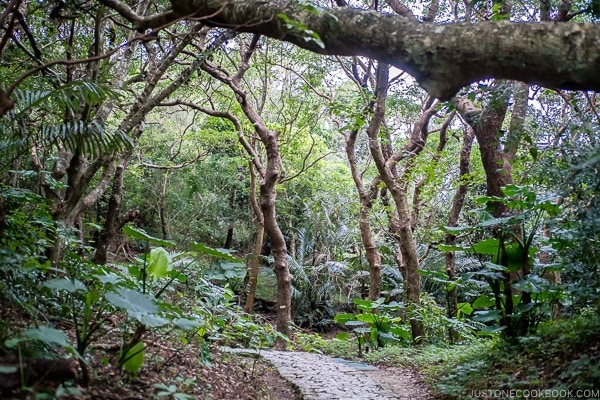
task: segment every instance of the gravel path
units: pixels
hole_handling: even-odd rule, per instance
[[[269,351],[264,350],[258,354],[274,365],[280,374],[294,385],[302,395],[302,399],[309,400],[426,400],[432,399],[427,392],[426,387],[414,372],[395,369],[381,369],[369,365],[312,353],[302,352]],[[243,349],[226,349],[230,351],[244,353],[256,353],[251,350]]]

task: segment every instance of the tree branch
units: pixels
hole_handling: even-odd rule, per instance
[[[416,22],[410,18],[351,8],[325,9],[316,14],[296,3],[282,0],[171,0],[172,9],[161,23],[189,17],[200,18],[206,25],[227,27],[243,32],[251,32],[290,42],[309,50],[326,55],[358,55],[370,57],[393,65],[411,74],[432,96],[447,101],[461,88],[470,83],[487,78],[494,78],[518,80],[547,87],[580,90],[600,90],[600,24],[515,23],[504,21],[493,21],[467,25],[453,24],[440,25]],[[136,17],[117,0],[100,0],[104,4],[124,13],[126,18],[139,22],[139,28],[156,27],[155,17]],[[284,15],[306,27],[305,29],[292,28],[278,15]],[[307,29],[318,33],[324,47],[317,41],[307,40]]]

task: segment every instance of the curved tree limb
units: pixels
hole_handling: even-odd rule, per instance
[[[405,17],[351,8],[324,9],[316,13],[292,2],[280,0],[171,0],[172,7],[160,24],[189,17],[200,19],[207,25],[228,27],[237,31],[255,33],[290,42],[309,50],[326,55],[357,55],[370,57],[393,65],[411,74],[433,96],[446,101],[465,85],[488,77],[518,80],[547,87],[580,90],[600,90],[600,24],[514,23],[506,21],[495,21],[472,24],[453,24],[441,25],[417,22]],[[155,17],[142,18],[132,15],[119,0],[99,0],[138,24],[139,29],[156,27]],[[322,42],[308,40],[308,29],[317,33]],[[294,28],[280,16],[298,23]]]

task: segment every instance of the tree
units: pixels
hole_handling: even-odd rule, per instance
[[[124,3],[117,0],[100,0],[108,7],[116,10],[133,24],[132,28],[140,30],[163,27],[180,19],[191,18],[202,20],[207,25],[232,27],[239,31],[256,33],[293,43],[299,46],[322,54],[335,55],[363,55],[388,63],[410,73],[433,96],[447,101],[462,87],[472,82],[489,77],[518,80],[547,87],[580,90],[600,90],[600,78],[597,73],[600,57],[597,44],[600,39],[600,26],[595,24],[513,23],[506,21],[491,21],[472,24],[443,24],[421,23],[410,18],[352,8],[318,9],[295,2],[230,0],[226,2],[219,0],[175,0],[161,13],[145,17],[137,14]]]

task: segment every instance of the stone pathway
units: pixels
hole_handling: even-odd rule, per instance
[[[258,354],[267,360],[276,367],[280,374],[294,385],[301,394],[303,400],[430,400],[426,387],[417,375],[409,371],[394,369],[382,369],[369,365],[307,352],[293,352],[262,350]],[[254,350],[243,349],[223,349],[227,351],[257,354]]]

